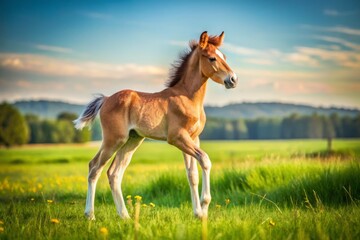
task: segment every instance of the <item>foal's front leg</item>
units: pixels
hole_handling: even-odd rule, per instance
[[[190,155],[196,159],[197,159],[202,169],[203,177],[202,191],[201,198],[202,216],[207,218],[208,211],[208,207],[211,201],[210,184],[210,178],[211,162],[208,156],[198,145],[199,141],[197,137],[194,141],[186,131],[178,133],[174,138],[169,138],[168,141],[171,144],[177,147],[185,153]]]
[[[197,163],[196,159],[192,157],[192,156],[185,153],[183,153],[186,170],[189,184],[191,193],[192,204],[194,213],[194,215],[200,218],[202,217],[202,210],[200,202],[198,190],[199,178],[198,172]]]
[[[131,160],[133,154],[140,145],[143,142],[144,138],[137,136],[132,136],[121,148],[117,153],[115,158],[107,172],[109,183],[111,188],[112,194],[117,211],[119,215],[122,219],[129,219],[130,217],[126,208],[125,203],[122,192],[121,186],[124,173]]]

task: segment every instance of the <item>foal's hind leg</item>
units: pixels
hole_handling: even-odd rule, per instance
[[[135,133],[133,133],[125,144],[121,148],[117,153],[115,158],[107,172],[109,183],[111,188],[114,201],[118,213],[121,218],[126,219],[130,218],[130,217],[126,208],[122,192],[121,185],[124,173],[131,160],[133,154],[140,145],[143,142],[144,138],[139,136]]]
[[[86,217],[90,220],[95,220],[94,209],[94,205],[96,186],[98,180],[104,167],[111,157],[116,151],[124,142],[120,140],[113,144],[109,144],[103,143],[99,151],[91,161],[90,160],[89,166],[88,185],[88,189],[86,201],[85,213]]]

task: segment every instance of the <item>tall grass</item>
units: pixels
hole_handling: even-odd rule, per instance
[[[209,219],[203,222],[193,217],[188,184],[180,154],[174,149],[156,142],[146,142],[134,159],[124,177],[123,190],[125,196],[130,195],[134,201],[128,202],[129,213],[134,220],[122,221],[117,215],[105,174],[100,178],[95,207],[97,221],[89,222],[82,216],[85,204],[87,165],[84,158],[89,159],[96,148],[83,146],[61,146],[62,154],[55,148],[30,148],[24,148],[0,151],[0,239],[135,239],[236,239],[355,239],[360,237],[360,182],[359,141],[340,141],[334,143],[335,151],[346,151],[352,153],[340,158],[307,157],[307,153],[321,151],[322,141],[300,141],[280,142],[261,141],[262,142],[206,142],[202,145],[214,160],[212,174],[211,191],[213,198],[209,211]],[[141,203],[136,211],[134,195],[142,196]],[[56,160],[64,157],[70,161],[60,163]],[[163,155],[152,155],[153,149],[160,154],[159,146]],[[23,159],[14,165],[13,159]]]

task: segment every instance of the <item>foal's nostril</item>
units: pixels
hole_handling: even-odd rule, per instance
[[[237,77],[235,76],[231,76],[230,78],[230,82],[234,85],[237,83]]]

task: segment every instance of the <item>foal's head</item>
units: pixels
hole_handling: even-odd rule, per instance
[[[211,79],[216,82],[224,85],[227,89],[236,87],[238,80],[236,75],[228,65],[226,62],[226,58],[224,54],[217,49],[222,44],[224,37],[224,31],[218,36],[208,36],[206,31],[201,34],[198,46],[197,47],[198,52],[200,55],[200,67],[203,75]]]

